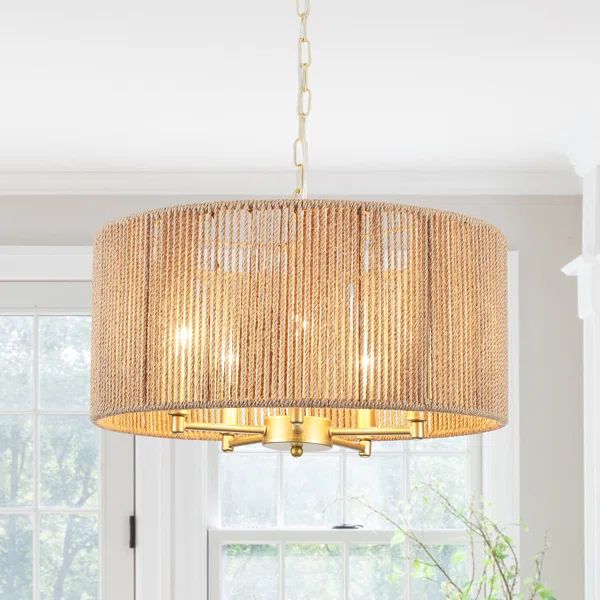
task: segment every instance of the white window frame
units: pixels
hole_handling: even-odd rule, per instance
[[[137,544],[135,556],[135,588],[137,597],[146,600],[208,600],[209,577],[208,554],[208,530],[214,508],[209,505],[207,490],[209,478],[209,443],[177,441],[138,437],[136,443],[135,507],[137,522]],[[519,370],[518,252],[512,250],[509,254],[509,403],[510,421],[507,427],[483,436],[481,447],[482,494],[493,507],[494,516],[501,523],[520,523],[519,468]],[[67,258],[59,275],[64,281],[87,281],[91,279],[91,259],[82,257],[91,256],[91,249],[64,247],[54,253]],[[44,248],[28,249],[26,264],[29,276],[22,273],[22,280],[47,279],[48,266],[40,270],[34,256],[44,255]],[[0,247],[0,282],[3,278],[2,246]],[[126,599],[116,592],[105,600]],[[518,546],[519,532],[516,525],[512,534]],[[365,531],[358,534],[367,536],[372,533]]]
[[[279,453],[277,474],[278,486],[278,527],[259,529],[241,529],[221,527],[218,481],[218,456],[221,448],[214,444],[209,450],[208,467],[210,471],[208,490],[208,528],[209,600],[222,600],[222,547],[231,544],[264,544],[278,547],[279,562],[279,598],[285,598],[285,546],[289,544],[338,544],[342,551],[342,598],[346,598],[349,584],[348,558],[350,546],[358,544],[390,544],[395,532],[391,529],[347,529],[282,527],[283,455]],[[482,496],[482,452],[481,435],[465,437],[466,449],[461,451],[425,450],[396,452],[382,449],[381,456],[401,456],[405,466],[405,489],[409,490],[409,468],[407,459],[410,455],[463,456],[467,459],[467,482],[469,493],[474,499]],[[469,540],[464,530],[442,529],[414,531],[424,543],[432,545],[445,545],[466,544]],[[343,449],[338,451],[341,457],[340,466],[340,483],[343,488],[347,457],[352,453]],[[347,523],[346,514],[347,498],[343,497],[341,523]],[[244,452],[243,446],[235,452],[252,455],[251,451]],[[374,447],[375,454],[380,445]]]
[[[0,247],[0,314],[33,315],[35,322],[33,344],[37,348],[37,320],[44,315],[90,315],[91,309],[91,248],[83,247],[66,248],[26,247]],[[134,514],[134,437],[101,430],[100,437],[99,491],[100,497],[99,523],[100,581],[100,599],[105,600],[134,600],[135,551],[130,548],[129,517]],[[32,415],[35,427],[37,414],[59,414],[55,411],[40,410],[36,401],[33,411],[9,411],[15,414],[25,412]],[[34,556],[34,598],[39,598],[39,574],[37,570],[38,557]],[[39,511],[34,509],[34,536],[38,534]],[[34,460],[37,460],[37,432],[34,428]],[[80,282],[77,294],[71,294],[73,282]],[[87,414],[86,411],[61,411],[60,414]],[[37,485],[33,505],[37,500]],[[34,554],[37,545],[34,537]],[[17,512],[9,509],[3,512]]]

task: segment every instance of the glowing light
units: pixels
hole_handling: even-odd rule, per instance
[[[185,346],[191,341],[192,335],[190,330],[186,327],[182,327],[177,330],[176,336],[177,340],[181,346]]]
[[[360,361],[360,365],[362,369],[367,370],[372,368],[374,364],[374,357],[370,354],[365,354],[361,357]]]

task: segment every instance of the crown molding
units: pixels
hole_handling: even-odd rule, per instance
[[[93,254],[92,247],[88,246],[0,246],[0,281],[91,281]]]
[[[22,171],[0,172],[0,196],[26,195],[31,196],[76,195],[169,195],[270,196],[279,197],[291,193],[295,176],[291,170],[287,171],[38,171]],[[511,195],[546,196],[568,196],[581,194],[581,180],[573,171],[426,171],[354,170],[350,171],[310,171],[309,194],[324,196],[432,195],[439,196]]]

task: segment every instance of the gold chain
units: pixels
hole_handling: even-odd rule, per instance
[[[300,31],[298,41],[298,80],[299,86],[297,99],[298,133],[293,145],[293,158],[296,169],[296,175],[297,181],[294,196],[307,199],[307,175],[308,147],[306,137],[306,121],[311,109],[312,99],[312,94],[308,84],[308,70],[312,62],[310,42],[308,38],[307,25],[307,20],[310,13],[310,0],[296,0],[296,11],[300,21]]]

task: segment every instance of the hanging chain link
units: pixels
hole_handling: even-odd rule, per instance
[[[308,84],[308,70],[312,63],[311,48],[307,30],[307,20],[310,13],[310,0],[296,0],[296,11],[300,21],[300,31],[298,41],[298,81],[299,85],[297,99],[298,133],[293,145],[293,158],[296,169],[296,175],[297,181],[293,196],[301,198],[307,198],[307,177],[308,147],[306,137],[306,121],[311,110],[312,94]]]

